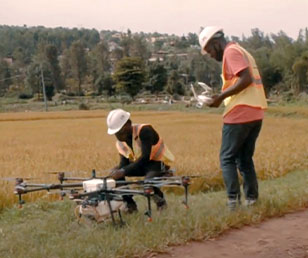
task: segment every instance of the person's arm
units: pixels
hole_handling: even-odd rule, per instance
[[[228,97],[233,95],[237,94],[249,86],[252,82],[252,78],[250,74],[249,68],[247,66],[247,68],[239,72],[238,75],[239,79],[237,80],[235,84],[229,87],[224,91],[221,94],[213,96],[212,98],[213,100],[212,104],[208,105],[211,107],[219,107],[223,100]]]
[[[143,169],[145,165],[149,162],[152,148],[153,144],[154,145],[158,142],[159,138],[158,134],[157,133],[153,128],[152,126],[144,126],[141,130],[139,135],[141,143],[141,155],[136,161],[131,163],[123,168],[125,172],[125,176],[138,176],[138,173],[142,172]],[[140,176],[142,176],[141,173]]]
[[[120,160],[119,165],[118,165],[111,169],[109,176],[116,180],[119,179],[124,178],[124,171],[123,167],[127,166],[129,163],[129,159],[120,154]]]

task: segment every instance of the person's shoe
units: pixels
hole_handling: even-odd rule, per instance
[[[227,207],[228,207],[230,211],[232,211],[236,210],[237,207],[241,204],[239,200],[233,199],[228,199],[227,203]]]
[[[131,203],[126,203],[126,212],[130,214],[135,213],[133,212],[138,212],[138,210],[137,206],[135,202],[129,202]]]
[[[247,207],[255,205],[255,203],[258,201],[255,199],[246,199],[245,202],[245,206],[247,206]]]

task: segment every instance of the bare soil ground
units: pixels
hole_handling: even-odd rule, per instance
[[[282,217],[270,219],[257,225],[247,226],[240,229],[232,229],[221,236],[215,239],[198,242],[191,242],[184,246],[170,247],[167,254],[157,255],[156,258],[171,258],[169,257],[183,258],[248,258],[308,258],[308,210],[288,214]]]

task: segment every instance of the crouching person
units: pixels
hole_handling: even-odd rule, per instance
[[[156,177],[164,176],[169,169],[171,164],[174,160],[174,157],[162,139],[154,128],[149,124],[132,124],[130,117],[130,113],[120,109],[115,109],[110,112],[107,118],[108,134],[115,135],[117,139],[116,143],[116,147],[120,155],[120,162],[110,175],[114,180],[125,180],[125,177],[145,177],[145,179]],[[158,211],[168,207],[162,191],[158,188],[154,186],[154,194],[153,199],[157,206]],[[127,203],[128,212],[132,212],[137,211],[137,205],[131,196],[124,196],[123,200]]]

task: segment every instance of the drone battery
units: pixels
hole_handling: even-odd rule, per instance
[[[111,179],[104,180],[100,179],[90,179],[92,180],[83,181],[83,190],[84,188],[85,192],[89,192],[98,191],[104,189],[105,182],[106,184],[107,182],[107,189],[111,189],[115,187],[116,185],[116,184],[115,180]]]

